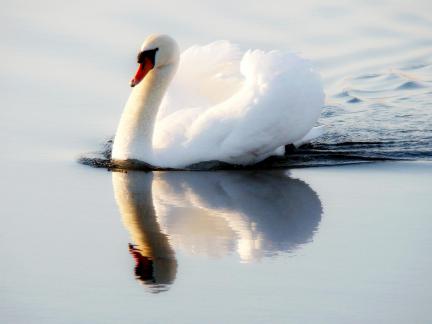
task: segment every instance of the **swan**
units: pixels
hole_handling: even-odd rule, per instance
[[[322,134],[321,128],[313,127],[317,121],[324,103],[324,93],[320,77],[308,61],[294,54],[277,51],[248,50],[243,54],[237,46],[225,41],[219,41],[203,46],[193,46],[181,53],[175,40],[167,35],[154,34],[149,36],[142,45],[138,54],[138,70],[130,83],[132,90],[122,113],[113,144],[111,161],[119,165],[134,161],[160,167],[179,168],[200,162],[215,160],[233,164],[245,165],[257,163],[272,155],[284,154],[284,146],[288,144],[299,145]]]

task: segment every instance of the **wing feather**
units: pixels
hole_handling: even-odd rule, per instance
[[[282,53],[278,51],[265,52],[260,50],[248,51],[242,57],[237,47],[227,42],[223,41],[200,47],[192,47],[183,53],[178,75],[168,93],[155,131],[157,146],[160,150],[161,160],[169,160],[178,166],[202,161],[217,160],[231,163],[244,164],[257,162],[273,154],[278,147],[301,140],[316,123],[324,102],[324,97],[320,77],[312,68],[310,62],[292,53]]]

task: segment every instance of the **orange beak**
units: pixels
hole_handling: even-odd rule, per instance
[[[145,59],[144,57],[144,62],[140,64],[139,65],[138,69],[134,77],[130,82],[130,86],[132,87],[136,86],[139,82],[141,82],[143,78],[147,75],[150,70],[154,68],[154,65],[150,59],[146,57]]]

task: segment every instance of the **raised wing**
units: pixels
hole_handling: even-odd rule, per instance
[[[202,161],[217,160],[231,163],[246,164],[257,162],[273,154],[278,147],[301,140],[315,124],[319,116],[324,100],[324,95],[319,75],[313,71],[309,62],[292,53],[282,53],[278,51],[265,52],[257,50],[246,52],[241,59],[238,48],[224,41],[201,47],[192,47],[183,53],[179,71],[164,101],[155,130],[154,146],[158,151],[160,161],[170,161],[171,165],[180,166]]]
[[[239,67],[242,54],[238,47],[226,41],[219,41],[203,46],[194,45],[186,50],[181,54],[180,63],[176,74],[166,94],[159,111],[158,118],[160,120],[179,110],[199,107],[201,112],[214,105],[227,99],[237,92],[241,86],[243,78],[240,73]]]

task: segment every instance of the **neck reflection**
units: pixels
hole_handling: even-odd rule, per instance
[[[121,173],[119,172],[113,172],[113,183],[115,198],[121,213],[123,222],[130,234],[134,244],[129,244],[129,250],[136,263],[134,271],[137,279],[150,288],[152,292],[157,292],[166,290],[175,279],[177,268],[177,263],[174,252],[169,243],[167,236],[162,232],[158,222],[152,200],[152,189],[153,177],[152,173],[136,172]]]
[[[135,271],[138,279],[150,286],[165,289],[175,280],[177,264],[173,247],[189,254],[199,254],[214,257],[221,257],[234,252],[238,254],[241,262],[249,262],[284,252],[290,252],[311,241],[320,223],[322,211],[321,203],[316,193],[303,181],[291,178],[282,172],[274,171],[163,172],[146,173],[137,171],[130,171],[126,173],[113,172],[113,183],[115,195],[125,225],[128,230],[135,245],[130,245],[130,251],[136,262]]]

